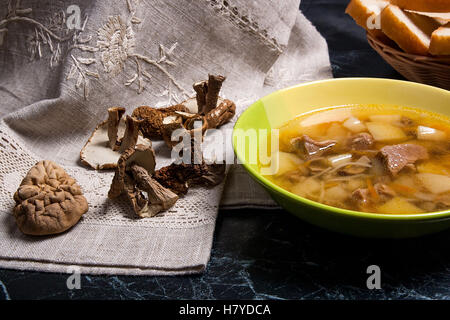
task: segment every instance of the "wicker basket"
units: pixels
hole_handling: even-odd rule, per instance
[[[439,57],[423,56],[405,53],[399,49],[385,43],[375,38],[369,34],[367,34],[367,39],[372,48],[378,52],[383,59],[408,80],[435,86],[449,90],[450,90],[450,57]]]

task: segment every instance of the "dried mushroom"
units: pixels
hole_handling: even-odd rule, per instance
[[[175,129],[187,130],[192,138],[197,130],[201,130],[202,136],[209,129],[217,128],[228,122],[234,117],[236,108],[235,104],[229,100],[225,99],[220,101],[219,105],[204,115],[197,114],[192,116],[181,115],[182,119],[182,125],[177,124],[176,126],[173,125],[173,121],[164,121],[163,130],[163,139],[169,147],[173,147],[180,141],[172,141],[172,135]],[[196,122],[200,122],[200,126],[196,128],[195,125]]]
[[[173,141],[172,138],[172,134],[175,130],[180,129],[185,130],[184,126],[183,125],[183,116],[178,114],[173,114],[175,115],[168,116],[163,119],[161,130],[162,134],[162,136],[167,145],[172,148],[172,147],[176,145],[180,141]]]
[[[120,121],[122,117],[125,112],[125,108],[118,107],[108,108],[108,133],[107,131],[109,142],[110,148],[113,150],[117,150],[120,146],[121,145],[117,144],[118,140],[118,129]]]
[[[150,140],[145,138],[140,134],[140,130],[142,121],[132,116],[127,116],[125,120],[121,117],[125,114],[125,108],[116,107],[108,109],[108,119],[97,126],[80,153],[81,162],[86,165],[98,170],[107,169],[112,169],[116,167],[121,154],[127,149],[133,147],[137,144],[141,144],[150,147],[152,145]]]
[[[132,205],[135,213],[142,218],[147,217],[152,217],[160,212],[168,209],[173,206],[178,199],[178,196],[170,190],[164,187],[151,177],[155,170],[155,155],[153,149],[149,147],[141,145],[126,150],[121,156],[118,162],[117,167],[108,196],[109,198],[113,199],[125,194]],[[143,193],[147,193],[147,197]]]
[[[174,131],[178,129],[185,130],[193,137],[196,130],[201,130],[202,134],[208,129],[216,128],[230,121],[235,114],[236,105],[231,101],[219,97],[220,90],[225,77],[218,75],[209,75],[209,79],[194,84],[194,88],[196,92],[196,97],[187,100],[177,105],[166,108],[157,109],[146,106],[142,106],[134,110],[133,116],[142,121],[141,130],[144,136],[150,139],[163,139],[170,148],[174,147],[179,141],[172,141],[172,135]],[[201,125],[198,129],[193,127],[196,121],[200,121]]]
[[[197,133],[202,137],[206,130],[219,127],[232,119],[235,114],[236,106],[232,101],[218,97],[225,77],[210,74],[208,80],[193,84],[198,95],[174,106],[158,109],[146,106],[137,107],[130,116],[123,120],[124,108],[116,107],[108,109],[108,120],[98,126],[80,153],[82,162],[96,169],[117,168],[108,194],[109,198],[113,199],[125,194],[136,214],[141,217],[151,217],[173,206],[178,199],[178,195],[186,194],[190,185],[215,186],[224,180],[225,165],[219,164],[208,165],[202,159],[201,148],[197,148]],[[150,139],[163,139],[168,146],[172,148],[184,138],[182,134],[177,142],[172,140],[173,133],[178,129],[184,131],[190,136],[191,150],[195,150],[190,155],[196,164],[173,164],[155,172],[155,156]],[[200,121],[200,127],[195,123]]]
[[[222,85],[226,78],[222,76],[218,75],[209,75],[208,81],[202,81],[194,84],[193,87],[196,92],[196,99],[198,107],[198,113],[205,114],[212,110],[217,106],[219,95]]]
[[[154,108],[147,106],[142,106],[137,108],[133,111],[132,116],[142,121],[140,128],[144,137],[151,139],[162,139],[162,134],[163,118],[175,115],[175,111],[188,112],[190,111],[183,104],[179,104],[165,108]]]
[[[205,116],[205,120],[207,124],[208,129],[220,127],[222,125],[228,122],[233,118],[235,114],[236,108],[235,104],[231,100],[224,99],[217,107],[209,111]]]
[[[13,213],[19,228],[24,234],[33,235],[46,235],[62,233],[76,224],[80,219],[82,215],[88,211],[88,205],[87,201],[83,195],[80,187],[73,178],[68,175],[62,168],[52,161],[45,160],[39,162],[33,167],[29,171],[23,180],[14,195],[14,199],[16,203]]]
[[[171,190],[178,195],[183,195],[187,193],[189,187],[196,186],[203,186],[212,187],[221,183],[225,176],[225,164],[208,164],[204,163],[200,164],[183,164],[185,163],[177,164],[173,163],[170,165],[162,168],[156,171],[153,177],[157,181],[163,186]]]
[[[123,137],[120,144],[120,149],[119,149],[121,153],[130,148],[133,148],[137,143],[139,136],[139,127],[142,121],[139,121],[132,117],[128,116],[126,118],[126,129]]]

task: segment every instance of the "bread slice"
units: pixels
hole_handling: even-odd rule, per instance
[[[437,12],[423,12],[419,11],[405,10],[407,11],[431,17],[437,20],[437,21],[443,25],[450,21],[450,12],[441,12],[443,13]]]
[[[439,28],[432,33],[430,46],[429,51],[431,54],[436,55],[450,55],[450,22],[446,24],[446,25]]]
[[[403,9],[416,11],[431,12],[450,12],[450,0],[390,0],[391,4],[396,5]]]
[[[396,42],[398,46],[408,53],[423,55],[427,55],[428,53],[431,40],[431,36],[434,31],[441,26],[435,19],[426,16],[404,11],[397,6],[393,5],[389,5],[381,12],[381,21],[382,31],[390,38]]]
[[[389,1],[383,0],[351,0],[345,11],[348,14],[354,19],[356,23],[365,29],[374,36],[380,39],[384,38],[385,36],[381,30],[381,26],[376,24],[379,20],[379,16],[381,12],[389,3]]]

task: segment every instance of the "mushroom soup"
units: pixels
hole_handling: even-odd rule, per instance
[[[413,214],[446,210],[450,208],[450,120],[440,115],[408,108],[389,106],[373,105],[369,106],[348,106],[325,109],[299,116],[279,128],[279,151],[272,153],[272,159],[278,159],[278,168],[275,174],[267,176],[271,181],[294,194],[325,204],[351,210],[388,214]]]

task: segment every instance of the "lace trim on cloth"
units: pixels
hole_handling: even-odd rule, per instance
[[[110,200],[107,196],[114,173],[94,171],[80,167],[64,167],[68,174],[75,178],[81,187],[89,205],[89,210],[83,217],[79,224],[96,224],[116,226],[162,228],[190,228],[202,225],[215,223],[223,184],[212,189],[198,188],[191,188],[187,195],[179,199],[173,208],[152,218],[144,219],[134,216],[126,199]],[[13,199],[14,193],[20,184],[22,179],[33,165],[40,160],[35,157],[25,150],[5,125],[0,125],[0,174],[0,214],[11,215],[15,203]]]
[[[260,27],[257,21],[253,21],[249,15],[243,14],[239,10],[238,6],[230,4],[234,1],[218,0],[204,0],[218,13],[226,17],[237,26],[242,29],[255,34],[258,38],[272,49],[282,53],[283,49],[276,39],[269,36],[267,30],[260,28]]]

